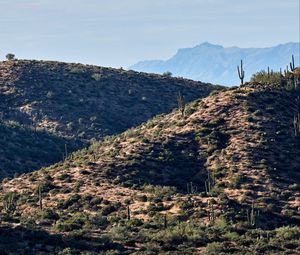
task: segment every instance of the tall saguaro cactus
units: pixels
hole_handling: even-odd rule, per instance
[[[241,66],[239,67],[238,65],[237,68],[238,74],[241,81],[241,85],[245,84],[244,83],[244,81],[245,73],[243,67],[243,62],[241,59]]]
[[[253,226],[257,226],[258,223],[258,219],[260,215],[259,210],[255,210],[254,207],[254,202],[252,202],[251,209],[251,211],[247,210],[247,220],[249,225],[255,227]]]
[[[43,200],[42,191],[42,187],[41,183],[38,187],[38,193],[39,205],[41,211],[43,208]]]
[[[164,214],[164,219],[163,217],[164,221],[164,229],[166,229],[168,227],[167,214]]]
[[[129,221],[131,218],[130,212],[130,208],[128,204],[127,207],[127,220]]]
[[[292,61],[290,63],[290,69],[292,73],[295,69],[294,55],[292,55]]]
[[[4,210],[8,213],[13,213],[16,209],[16,197],[14,192],[10,192],[6,194],[5,195],[3,200],[3,204]]]
[[[299,135],[300,133],[300,97],[297,97],[295,101],[295,110],[293,122],[294,129],[294,133],[295,137]]]
[[[300,116],[299,112],[296,114],[294,114],[294,118],[293,122],[294,128],[294,135],[297,136],[300,134]]]
[[[186,106],[185,102],[184,97],[181,93],[179,93],[178,100],[178,106],[181,112],[182,116],[184,116],[185,110],[185,106]]]
[[[205,181],[205,186],[206,194],[208,195],[210,194],[215,182],[214,178],[215,177],[211,175],[209,171],[208,172],[208,177]]]

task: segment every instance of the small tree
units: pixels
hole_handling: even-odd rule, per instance
[[[172,73],[169,71],[167,71],[163,73],[163,76],[170,77],[172,76]]]
[[[11,53],[9,53],[6,55],[6,59],[10,61],[15,59],[15,55]]]

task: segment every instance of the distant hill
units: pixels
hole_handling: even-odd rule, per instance
[[[15,60],[0,63],[0,162],[0,178],[18,173],[34,170],[46,165],[52,164],[60,160],[67,154],[88,144],[91,139],[101,139],[105,136],[120,133],[145,121],[157,114],[166,113],[177,107],[177,98],[180,91],[188,102],[197,98],[207,96],[211,91],[220,87],[184,79],[180,79],[125,70],[78,64],[63,63],[51,61]]]
[[[68,245],[82,251],[90,251],[114,250],[119,254],[157,254],[162,250],[169,254],[200,254],[251,254],[300,254],[299,236],[300,232],[300,172],[300,136],[294,133],[293,119],[297,111],[296,103],[299,96],[299,90],[277,88],[271,84],[248,83],[241,87],[214,92],[206,98],[192,102],[185,108],[185,116],[178,110],[159,116],[121,134],[109,137],[87,149],[72,154],[64,161],[47,168],[9,180],[5,180],[0,195],[4,201],[8,201],[9,192],[15,192],[17,204],[12,213],[3,219],[7,222],[19,222],[31,229],[44,230],[48,233],[59,233],[76,241]],[[42,240],[37,242],[47,243],[50,251],[58,249],[56,243],[45,234],[46,241]],[[42,209],[39,205],[38,186],[42,193]],[[18,242],[19,249],[25,248],[28,242]],[[43,249],[44,245],[29,247],[35,251]],[[14,228],[12,239],[21,228]]]
[[[268,66],[275,71],[279,71],[280,68],[284,69],[291,60],[291,56],[295,55],[296,65],[299,65],[300,53],[300,43],[291,43],[281,44],[277,46],[264,48],[244,48],[232,47],[224,48],[223,46],[211,44],[207,42],[191,48],[179,49],[175,55],[169,59],[164,61],[160,60],[150,60],[142,61],[128,68],[135,70],[152,73],[157,73],[161,74],[167,71],[172,72],[174,76],[186,77],[190,79],[203,81],[230,86],[237,85],[239,84],[239,80],[236,69],[239,64],[241,59],[244,61],[245,79],[249,80],[252,74],[261,70],[266,70]]]

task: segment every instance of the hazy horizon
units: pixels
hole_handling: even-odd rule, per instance
[[[25,2],[21,0],[0,0],[0,8],[2,12],[0,19],[0,29],[2,36],[0,43],[0,59],[4,59],[6,53],[11,52],[15,54],[17,58],[65,61],[116,67],[127,67],[143,60],[150,59],[167,59],[176,53],[178,49],[193,47],[204,42],[221,45],[225,47],[237,46],[243,48],[255,47],[256,48],[269,47],[289,42],[299,42],[299,0],[293,0],[240,1],[210,0],[203,1],[189,0],[157,1],[135,0],[113,0],[109,2],[92,0],[74,0],[71,5],[68,0],[54,1],[46,0],[42,1],[34,0],[29,0]]]

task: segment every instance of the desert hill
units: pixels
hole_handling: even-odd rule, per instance
[[[121,70],[88,65],[64,63],[49,61],[14,60],[0,62],[0,114],[1,128],[0,142],[3,147],[0,164],[0,176],[11,176],[15,173],[27,172],[57,162],[63,158],[62,154],[69,153],[85,146],[93,139],[101,139],[105,136],[119,133],[137,125],[160,113],[167,113],[177,106],[177,98],[180,91],[188,102],[197,98],[207,96],[211,91],[220,87],[188,80]],[[44,156],[36,153],[35,159],[31,159],[29,151],[24,152],[25,146],[41,151]],[[47,133],[49,142],[40,141],[40,133]],[[13,154],[9,147],[12,143],[16,153]]]
[[[91,244],[89,252],[98,252],[112,249],[118,254],[155,254],[162,250],[167,254],[217,254],[299,254],[300,216],[300,177],[299,173],[300,161],[300,135],[295,131],[294,118],[297,113],[299,90],[280,88],[273,86],[250,83],[240,87],[216,92],[206,98],[194,101],[187,106],[183,116],[180,110],[175,110],[169,114],[158,116],[136,128],[131,129],[119,135],[109,137],[100,142],[96,142],[89,148],[72,154],[64,161],[50,167],[9,180],[5,180],[2,188],[3,210],[7,222],[22,222],[38,228],[68,236],[72,235]],[[5,210],[6,201],[12,201],[12,210]],[[93,246],[96,239],[101,248]]]

